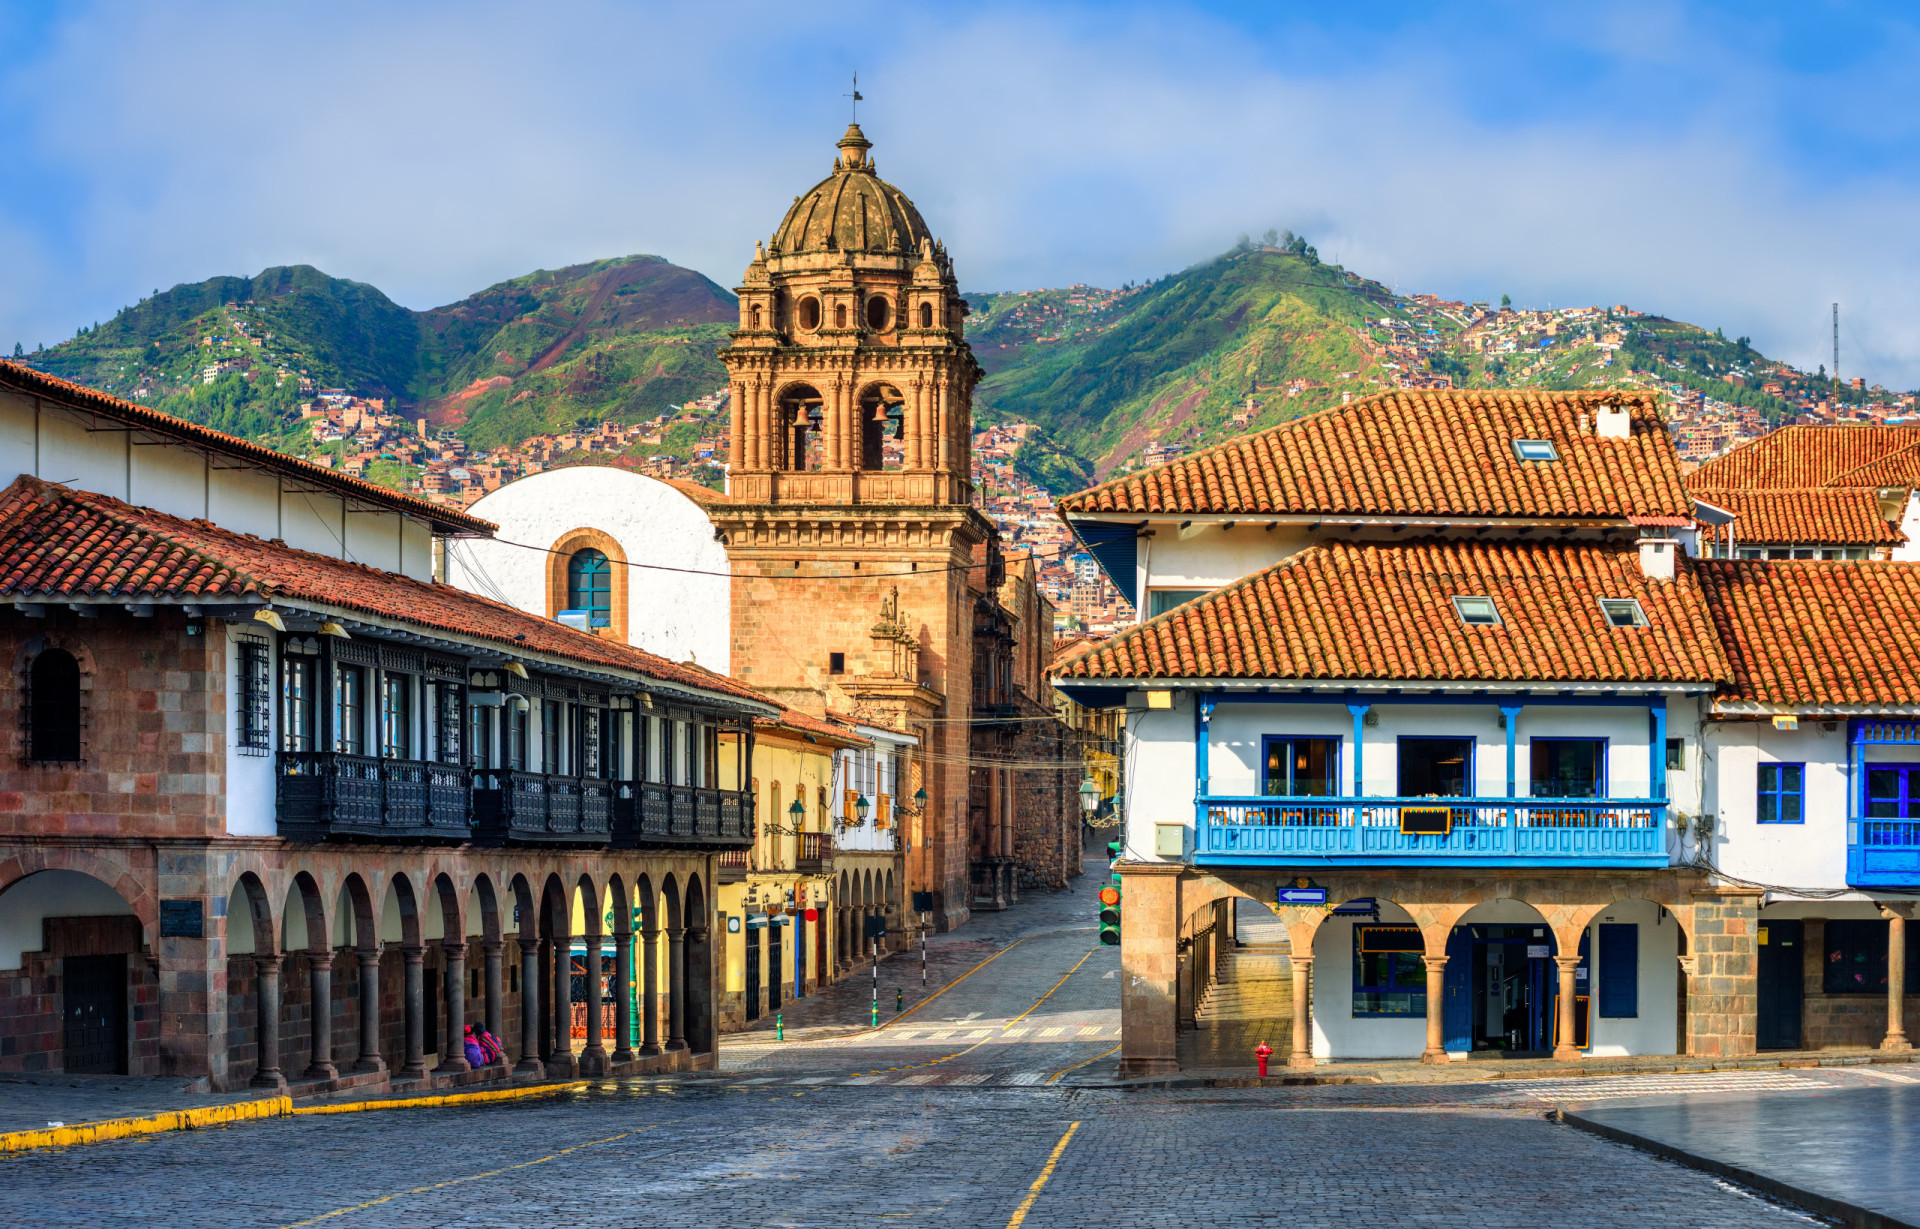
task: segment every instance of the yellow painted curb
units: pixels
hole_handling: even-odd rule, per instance
[[[575,1090],[586,1087],[595,1081],[582,1080],[558,1084],[543,1084],[514,1088],[418,1097],[308,1105],[291,1108],[288,1112],[295,1115],[333,1114],[415,1108],[429,1108],[514,1100]]]
[[[69,1146],[171,1131],[226,1125],[239,1122],[284,1116],[294,1112],[290,1098],[283,1095],[144,1116],[105,1120],[68,1126],[0,1133],[0,1153],[22,1152],[39,1148]]]

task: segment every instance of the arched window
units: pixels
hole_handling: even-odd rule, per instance
[[[750,308],[750,328],[754,330],[759,330],[762,326],[762,310],[760,306],[756,305]]]
[[[29,669],[30,709],[29,716],[30,758],[37,761],[76,761],[80,759],[80,669],[73,655],[61,649],[48,649],[37,655]]]
[[[586,611],[590,628],[610,627],[611,623],[612,597],[612,569],[607,556],[598,549],[587,548],[575,552],[570,558],[568,568],[568,605],[570,609]]]
[[[835,306],[835,327],[841,329],[847,328],[847,307],[843,304]]]
[[[933,314],[931,305],[923,302],[919,308],[920,328],[933,328]]]
[[[886,330],[890,317],[890,308],[887,298],[876,295],[867,299],[866,312],[868,326],[872,331],[879,332]]]
[[[809,296],[800,300],[799,307],[800,326],[804,329],[810,331],[819,328],[821,320],[821,306],[818,299]]]

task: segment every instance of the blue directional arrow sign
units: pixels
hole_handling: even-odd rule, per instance
[[[1282,887],[1277,890],[1277,903],[1297,905],[1325,905],[1327,900],[1327,890],[1323,887]]]

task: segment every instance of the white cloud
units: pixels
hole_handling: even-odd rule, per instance
[[[865,123],[883,174],[913,195],[974,289],[1121,281],[1165,273],[1224,248],[1238,232],[1290,225],[1351,267],[1406,288],[1534,303],[1622,302],[1753,337],[1762,350],[1808,365],[1825,360],[1827,303],[1843,303],[1843,368],[1904,388],[1920,383],[1920,243],[1912,226],[1920,191],[1910,179],[1815,176],[1786,154],[1784,98],[1805,84],[1709,29],[1634,10],[1577,30],[1581,48],[1659,96],[1653,107],[1590,86],[1487,106],[1488,92],[1514,88],[1493,47],[1412,25],[1328,66],[1281,36],[1258,38],[1186,11],[973,9],[942,15],[878,5],[795,17],[787,7],[600,5],[570,8],[104,7],[70,19],[36,64],[4,85],[12,108],[27,117],[19,155],[73,188],[71,209],[0,204],[0,250],[11,254],[0,296],[0,338],[53,341],[158,285],[300,261],[377,285],[408,306],[429,307],[532,269],[631,251],[658,252],[729,285],[793,196],[825,174],[844,115],[845,73],[861,68]]]

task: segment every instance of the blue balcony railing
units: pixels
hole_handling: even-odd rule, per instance
[[[1200,864],[1355,865],[1501,865],[1651,867],[1667,865],[1666,801],[1657,799],[1206,796],[1197,803],[1195,861]]]
[[[1855,818],[1849,821],[1848,885],[1867,888],[1912,888],[1920,885],[1920,820],[1887,818]]]

